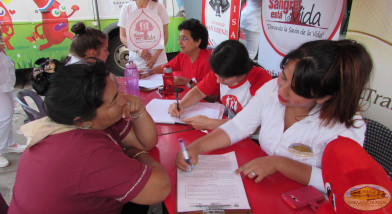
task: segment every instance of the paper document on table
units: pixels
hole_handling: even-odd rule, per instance
[[[164,85],[163,84],[162,74],[154,74],[139,80],[139,87],[144,88],[142,89],[152,90],[157,88]]]
[[[168,112],[169,105],[176,102],[176,100],[158,99],[153,99],[147,104],[146,108],[148,112],[151,116],[155,123],[165,123],[170,124],[179,123],[186,124],[177,117],[172,117]],[[183,114],[181,114],[181,118],[187,118],[198,115],[203,115],[209,118],[217,119],[221,119],[224,111],[224,106],[219,103],[212,103],[198,102],[198,103],[185,109]]]
[[[177,168],[177,213],[211,209],[226,210],[244,210],[243,214],[248,212],[245,211],[250,211],[249,203],[247,198],[242,180],[240,175],[235,173],[235,169],[239,169],[234,151],[229,153],[218,155],[199,155],[198,164],[189,172],[182,171]]]

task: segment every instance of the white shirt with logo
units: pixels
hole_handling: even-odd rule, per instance
[[[285,106],[280,103],[278,97],[278,90],[277,79],[273,79],[267,83],[257,91],[255,96],[250,100],[248,104],[235,118],[224,124],[220,128],[224,130],[230,138],[232,143],[237,142],[247,137],[254,132],[259,125],[261,125],[259,140],[261,148],[269,155],[277,155],[282,156],[313,166],[311,178],[309,184],[324,192],[323,182],[321,172],[321,161],[323,152],[327,144],[340,135],[354,140],[363,146],[365,129],[366,131],[366,126],[360,115],[353,116],[356,120],[354,127],[346,128],[344,124],[338,123],[332,125],[324,126],[319,118],[320,105],[316,105],[307,117],[297,122],[284,131],[284,120]]]

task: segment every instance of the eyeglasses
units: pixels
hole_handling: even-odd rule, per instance
[[[181,42],[185,42],[190,39],[186,37],[179,37],[177,40],[178,42],[183,41]]]

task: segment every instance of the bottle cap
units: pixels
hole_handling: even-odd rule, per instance
[[[136,68],[137,67],[135,63],[132,61],[128,61],[125,66],[127,67],[125,68]]]
[[[163,73],[172,73],[172,69],[171,69],[170,65],[166,64],[167,65],[164,65],[163,69]]]

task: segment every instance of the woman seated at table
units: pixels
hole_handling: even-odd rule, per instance
[[[69,60],[66,64],[71,64],[88,58],[93,57],[97,58],[104,62],[105,62],[109,54],[108,47],[108,36],[101,31],[90,27],[86,27],[83,22],[78,22],[72,26],[71,30],[75,35],[70,45],[69,52],[70,50],[70,56]]]
[[[350,138],[363,145],[366,126],[359,113],[361,109],[359,102],[361,93],[369,79],[372,68],[372,60],[363,46],[351,40],[334,41],[320,40],[305,43],[285,56],[281,63],[282,71],[277,79],[272,80],[260,88],[245,108],[233,119],[207,135],[197,140],[187,147],[192,165],[197,163],[199,154],[229,146],[249,136],[261,124],[259,139],[261,149],[269,155],[255,159],[238,168],[237,173],[242,173],[257,183],[267,176],[278,171],[289,178],[305,185],[312,185],[324,192],[321,170],[321,159],[325,146],[340,135]],[[176,164],[182,171],[190,167],[184,160],[181,151],[177,156]]]
[[[251,98],[259,88],[271,79],[271,75],[264,69],[260,67],[248,57],[248,53],[244,45],[237,41],[233,40],[227,40],[218,45],[214,50],[209,60],[212,70],[197,86],[193,88],[183,97],[179,103],[180,111],[178,111],[176,103],[171,104],[168,111],[171,116],[180,116],[184,109],[197,103],[208,95],[212,95],[219,91],[221,103],[226,106],[229,110],[228,118],[232,118],[246,106]],[[197,129],[213,129],[226,122],[229,119],[213,119],[200,115],[182,120]]]
[[[78,63],[66,66],[56,64],[55,71],[51,78],[51,83],[46,91],[44,104],[49,116],[29,123],[20,128],[28,140],[28,147],[21,156],[17,172],[9,213],[120,213],[123,205],[128,202],[147,205],[163,201],[170,191],[170,180],[163,167],[150,156],[147,151],[155,147],[157,140],[157,131],[154,123],[139,98],[119,93],[115,79],[105,69],[104,63],[99,60],[92,64]]]
[[[178,26],[179,34],[178,42],[182,51],[174,58],[167,63],[175,72],[174,85],[184,85],[188,87],[188,88],[192,88],[206,76],[210,70],[208,61],[210,57],[210,51],[207,50],[208,38],[208,32],[205,26],[202,25],[199,20],[193,19],[188,19],[183,22]],[[144,70],[140,70],[140,73],[142,73],[141,78],[155,74],[161,74],[161,66],[156,66],[149,71],[151,72],[147,72]]]

